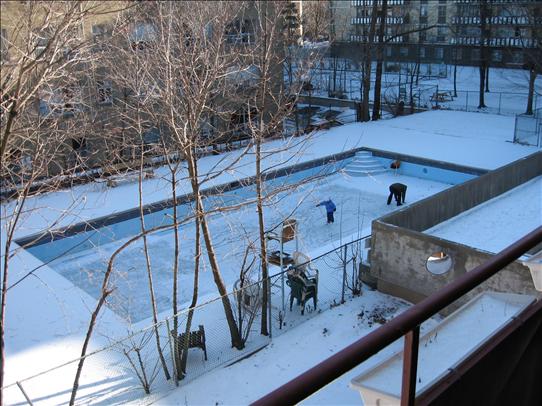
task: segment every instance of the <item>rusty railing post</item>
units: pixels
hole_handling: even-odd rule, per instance
[[[419,340],[420,328],[418,324],[414,329],[409,331],[405,336],[404,343],[402,380],[401,401],[401,406],[413,406],[415,401],[418,358]]]

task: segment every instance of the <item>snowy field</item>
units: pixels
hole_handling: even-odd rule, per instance
[[[446,96],[438,102],[439,107],[447,109],[469,111],[478,111],[511,115],[525,113],[529,79],[529,72],[525,70],[517,70],[498,68],[491,68],[489,74],[489,87],[490,91],[485,93],[485,100],[486,108],[478,109],[479,73],[478,67],[458,66],[457,71],[457,96],[451,97]],[[417,84],[415,83],[412,90],[416,104],[429,108],[438,104],[433,96],[435,92],[453,94],[454,84],[454,77],[453,66],[433,65],[422,64]],[[405,96],[407,101],[409,96],[411,75],[406,69],[413,69],[413,64],[403,64],[401,75],[397,72],[384,72],[382,80],[382,97],[391,101],[397,100],[400,86],[404,88],[406,92]],[[353,70],[341,71],[344,67],[344,63],[339,62],[335,85],[336,91],[343,91],[348,99],[360,100],[360,73]],[[311,77],[311,82],[316,89],[310,93],[315,96],[328,97],[328,89],[333,89],[333,79],[332,60],[323,60],[323,69],[315,70]],[[535,82],[534,108],[542,108],[542,80],[539,76]],[[353,65],[346,63],[347,69],[353,69]],[[373,72],[377,66],[373,64]],[[369,96],[372,101],[373,92]]]
[[[363,146],[486,169],[493,169],[535,152],[537,148],[512,144],[514,118],[493,115],[444,111],[432,111],[397,119],[367,123],[358,123],[320,132],[292,151],[275,154],[266,160],[266,167],[290,165],[346,150]],[[64,362],[78,357],[91,310],[95,304],[94,298],[54,270],[73,275],[90,275],[80,271],[83,265],[99,269],[109,248],[103,245],[101,257],[95,258],[91,255],[71,259],[70,265],[65,258],[55,264],[45,265],[24,250],[13,251],[10,280],[14,283],[34,269],[34,276],[26,278],[9,291],[6,315],[6,383],[10,383]],[[364,291],[361,297],[325,312],[272,342],[261,358],[258,354],[238,364],[233,371],[220,369],[178,391],[173,399],[166,399],[164,404],[207,404],[211,403],[244,404],[294,376],[376,327],[364,318],[356,318],[363,308],[370,313],[380,306],[393,306],[390,316],[408,305],[377,292]],[[360,235],[368,230],[369,220],[397,208],[385,205],[388,184],[402,180],[389,174],[364,179],[335,176],[308,191],[297,190],[287,205],[279,202],[268,209],[269,223],[283,217],[287,209],[299,201],[300,207],[295,217],[300,221],[300,248],[313,257],[339,240],[361,229]],[[81,185],[68,190],[33,197],[29,200],[16,238],[137,207],[137,183],[128,184],[109,189],[97,184]],[[224,252],[239,239],[230,235],[230,228],[242,223],[250,234],[254,211],[247,207],[245,212],[212,218],[218,243],[223,245]],[[98,321],[97,331],[91,343],[91,350],[107,345],[112,338],[127,334],[126,320],[105,308]],[[144,182],[144,204],[155,202],[169,197],[166,169],[155,170],[157,177]],[[406,202],[413,202],[449,186],[444,184],[416,179],[403,179],[409,186]],[[208,183],[208,187],[254,174],[254,163],[251,156],[245,156],[235,167]],[[330,196],[338,203],[337,222],[331,226],[325,225],[323,209],[314,207],[316,202]],[[225,166],[239,155],[235,151],[219,157],[212,156],[201,159],[201,173]],[[358,395],[346,387],[348,382],[341,380],[336,382],[344,397],[327,399],[328,403],[359,403]],[[49,393],[59,378],[45,382],[29,395],[36,399]],[[153,249],[162,249],[168,244],[171,236],[156,236]],[[140,254],[135,248],[126,260],[134,268],[139,268]],[[104,380],[100,366],[88,364],[87,374]],[[280,148],[290,141],[277,139],[264,145],[268,151]],[[236,257],[224,254],[225,271],[235,267]],[[258,378],[269,381],[258,393],[252,391],[258,384]],[[187,193],[189,186],[185,178],[179,188],[179,193]],[[280,338],[285,343],[278,354],[272,350]],[[68,386],[73,376],[72,371],[60,380]],[[282,363],[295,366],[282,375]],[[289,350],[304,355],[290,360]],[[228,284],[236,279],[233,272],[228,274]],[[224,392],[233,383],[239,390]],[[255,365],[257,372],[249,372],[247,365]],[[212,294],[213,288],[206,282],[207,293]],[[530,216],[535,227],[541,222]],[[144,321],[149,315],[145,314],[136,318]],[[279,361],[279,366],[271,363],[270,358]],[[117,380],[111,378],[108,384],[115,385]],[[59,403],[58,399],[49,399],[49,403]],[[518,208],[517,200],[510,205]],[[131,302],[126,308],[133,310]]]

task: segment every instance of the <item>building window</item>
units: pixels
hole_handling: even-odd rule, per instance
[[[421,5],[420,8],[420,16],[423,17],[427,17],[428,13],[428,9],[426,5]]]
[[[387,46],[386,49],[386,55],[387,57],[391,57],[392,55],[392,48],[389,46]]]
[[[43,92],[40,94],[39,107],[39,115],[46,117],[52,115],[58,116],[61,115],[67,116],[75,114],[77,112],[81,111],[80,90],[77,86],[71,85],[49,92]]]
[[[438,48],[435,48],[435,57],[438,59],[443,59],[444,57],[444,49],[440,47],[436,47]]]
[[[42,34],[36,34],[35,37],[35,43],[34,54],[36,58],[38,58],[44,53],[49,41],[49,39],[46,35]]]
[[[423,30],[425,31],[420,31],[419,34],[419,41],[422,42],[426,42],[427,40],[427,31]]]
[[[87,147],[87,142],[85,138],[73,138],[75,139],[71,139],[71,141],[72,149],[76,152],[80,153],[84,153],[86,151]]]
[[[523,54],[521,51],[517,51],[512,53],[512,62],[516,64],[520,64],[523,63]]]
[[[438,23],[441,24],[445,24],[446,22],[446,6],[438,6]]]
[[[462,59],[462,49],[460,48],[454,48],[452,51],[452,55],[455,61],[458,61]]]
[[[142,51],[151,47],[152,42],[156,39],[156,29],[152,24],[148,23],[136,23],[129,37],[130,43],[132,50],[137,51]]]
[[[502,51],[500,50],[493,50],[492,53],[492,60],[495,62],[502,62]]]
[[[427,14],[428,16],[428,9],[427,5],[421,5],[420,8],[420,14],[419,21],[422,25],[423,24],[427,23],[428,19]]]
[[[420,47],[419,52],[420,50],[419,56],[420,54],[420,58],[422,58],[422,59],[426,57],[426,48],[424,47]]]
[[[92,25],[91,30],[92,38],[96,41],[103,39],[107,31],[105,25],[103,24],[94,24],[96,25]]]
[[[400,50],[400,55],[404,57],[407,57],[409,52],[408,51],[408,47],[401,47]]]
[[[254,39],[253,33],[251,27],[251,22],[248,20],[237,20],[232,23],[228,24],[225,35],[226,35],[226,43],[253,43]]]
[[[107,80],[101,80],[97,82],[97,103],[101,105],[111,105],[113,100],[112,95],[112,88],[111,81]]]
[[[472,49],[471,52],[471,60],[474,61],[479,61],[480,59],[480,49]]]
[[[8,43],[7,38],[8,40],[6,29],[1,29],[0,32],[0,60],[2,61],[6,61],[9,59],[8,56]]]

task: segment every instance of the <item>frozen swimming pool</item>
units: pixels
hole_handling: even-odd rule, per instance
[[[288,191],[280,192],[269,201],[265,209],[266,223],[269,229],[291,215],[299,221],[299,250],[310,252],[329,243],[368,231],[372,220],[397,208],[385,204],[389,184],[399,181],[408,185],[407,203],[414,202],[476,176],[452,171],[445,172],[422,165],[403,165],[402,173],[388,172],[373,176],[352,178],[339,171],[349,160],[307,169],[270,180],[265,184],[268,189],[295,183],[315,175],[326,175]],[[103,273],[113,252],[125,242],[140,231],[139,217],[125,218],[118,216],[111,218],[109,224],[82,232],[68,230],[65,237],[29,247],[28,251],[95,298],[99,296]],[[127,247],[116,259],[111,284],[116,289],[107,305],[132,323],[151,317],[142,240]],[[257,238],[257,222],[255,205],[249,204],[232,211],[214,213],[210,219],[210,227],[225,282],[230,286],[237,280],[245,247]],[[170,309],[174,244],[174,232],[170,229],[148,236],[148,242],[158,311]],[[179,263],[179,302],[188,302],[192,294],[194,243],[194,222],[188,221],[179,227],[181,252]],[[246,186],[205,198],[205,204],[208,209],[225,205],[239,203],[254,196],[254,186]],[[216,288],[204,254],[200,279],[200,297],[217,295]],[[332,197],[338,207],[335,224],[327,226],[323,209],[315,207],[316,202]],[[146,228],[171,222],[171,207],[145,215]],[[178,206],[180,216],[189,216],[192,211],[191,201]],[[293,250],[294,243],[290,241],[285,248],[288,252]],[[388,165],[385,157],[382,165]]]

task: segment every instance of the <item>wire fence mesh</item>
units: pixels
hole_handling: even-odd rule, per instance
[[[480,95],[479,91],[475,91],[459,90],[455,92],[448,89],[438,89],[431,96],[431,106],[453,110],[476,112],[482,111],[484,112],[503,115],[512,115],[524,113],[527,106],[527,94],[523,93],[499,92],[484,92],[484,106],[480,107]],[[534,104],[535,106],[542,101],[537,99],[536,95],[534,95]]]
[[[515,119],[514,140],[515,143],[540,147],[542,146],[542,108],[534,111],[534,114],[530,115],[523,114],[517,115]]]
[[[339,247],[311,260],[302,254],[290,256],[285,253],[285,266],[282,271],[269,277],[268,284],[261,280],[254,283],[247,280],[236,283],[233,292],[177,314],[156,324],[113,342],[105,348],[98,349],[86,356],[75,404],[149,404],[166,395],[177,386],[181,386],[218,367],[229,365],[247,357],[269,344],[271,339],[309,320],[317,314],[340,304],[352,297],[361,293],[360,266],[367,256],[366,236]],[[3,388],[5,403],[11,405],[36,404],[68,405],[79,358],[36,375],[11,383]],[[262,316],[265,311],[264,325],[269,335],[262,335]],[[264,289],[268,289],[270,301],[264,305]],[[226,318],[225,308],[231,309],[231,319]],[[304,277],[301,283],[295,277]],[[233,340],[236,333],[240,341]]]

